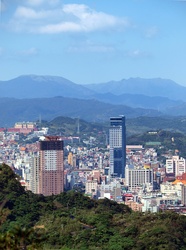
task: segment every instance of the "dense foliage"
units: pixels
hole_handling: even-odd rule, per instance
[[[182,249],[186,249],[186,218],[175,213],[165,212],[155,214],[145,213],[133,212],[126,206],[107,199],[95,201],[88,198],[77,192],[65,192],[55,196],[45,197],[41,195],[36,195],[24,190],[19,183],[17,177],[7,165],[4,164],[0,166],[0,249],[52,249],[81,250],[85,249],[116,250],[131,249],[135,250],[156,249]]]
[[[127,136],[139,133],[141,134],[148,131],[155,130],[166,130],[174,132],[180,132],[184,134],[186,134],[186,117],[172,117],[168,116],[160,117],[161,116],[157,117],[139,116],[141,117],[132,118],[126,117],[126,122]],[[72,118],[60,116],[48,122],[46,121],[39,125],[49,127],[51,131],[55,132],[59,132],[63,135],[73,135],[77,134],[77,128],[78,118],[72,119],[74,118]],[[109,118],[103,123],[96,123],[90,122],[80,119],[79,120],[80,130],[80,134],[82,133],[86,133],[90,134],[90,132],[95,131],[95,132],[100,131],[106,131],[106,133],[108,133],[109,127]]]
[[[185,158],[186,158],[186,136],[183,134],[178,132],[174,132],[162,130],[160,130],[153,133],[152,131],[137,135],[133,135],[127,138],[127,143],[130,144],[140,144],[144,146],[145,148],[150,147],[152,147],[156,149],[159,155],[160,156],[168,152],[172,152],[172,154],[175,154],[175,150],[181,156]],[[155,145],[154,146],[153,142],[157,142],[160,144]]]
[[[182,116],[172,117],[174,116],[164,116],[154,117],[142,116],[140,117],[133,118],[129,119],[129,118],[126,119],[126,123],[127,129],[130,135],[131,134],[142,133],[151,130],[167,130],[175,132],[180,132],[186,134],[186,117]]]

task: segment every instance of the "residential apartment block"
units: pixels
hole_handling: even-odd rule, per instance
[[[148,169],[144,168],[137,169],[132,166],[126,166],[125,171],[125,184],[129,189],[130,190],[134,190],[137,188],[148,186],[152,186],[153,184],[153,171],[152,169]]]
[[[172,158],[171,159],[167,159],[166,162],[166,172],[167,174],[171,174],[175,176],[179,176],[186,172],[186,160],[184,158],[177,156],[172,156]]]
[[[63,147],[63,142],[60,136],[45,136],[45,139],[42,141],[40,141],[40,145],[39,158],[40,162],[39,181],[39,193],[42,194],[46,196],[54,194],[54,195],[59,194],[64,191],[64,165],[63,160],[64,156]]]

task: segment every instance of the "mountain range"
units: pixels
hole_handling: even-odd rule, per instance
[[[180,85],[171,80],[158,78],[149,79],[139,78],[131,78],[127,79],[124,79],[120,81],[112,81],[104,83],[94,84],[84,85],[88,88],[99,93],[111,93],[115,95],[128,94],[136,94],[149,96],[154,97],[152,96],[166,97],[173,100],[182,100],[186,101],[186,87]]]
[[[79,85],[62,77],[54,76],[48,76],[26,75],[7,81],[0,81],[0,126],[9,125],[17,121],[36,120],[40,115],[45,119],[52,119],[60,115],[72,117],[79,117],[89,121],[106,121],[112,116],[125,115],[126,117],[153,116],[178,115],[186,115],[186,87],[180,85],[170,80],[158,78],[150,79],[134,78],[118,81],[111,81],[107,83]]]
[[[35,121],[39,119],[39,115],[43,119],[50,120],[58,116],[66,116],[76,118],[78,117],[87,121],[100,122],[108,121],[110,116],[118,116],[124,113],[127,117],[150,116],[158,116],[161,114],[157,111],[149,109],[133,108],[122,105],[118,105],[108,104],[95,100],[84,100],[74,98],[58,97],[54,97],[52,98],[40,98],[26,99],[4,98],[0,98],[0,126],[9,126],[17,121]]]

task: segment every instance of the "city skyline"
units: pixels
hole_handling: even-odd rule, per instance
[[[186,49],[184,44],[186,35],[185,28],[186,17],[185,16],[186,5],[185,1],[167,0],[162,1],[158,0],[118,0],[117,4],[112,0],[108,1],[104,0],[100,1],[76,0],[72,1],[48,0],[15,0],[13,4],[8,0],[1,0],[1,7],[0,32],[0,65],[1,69],[0,80],[8,80],[16,77],[20,75],[30,74],[45,75],[55,75],[62,76],[78,84],[105,82],[112,80],[119,80],[132,77],[153,78],[159,77],[175,81],[179,84],[186,86],[185,73],[185,68],[184,70]]]

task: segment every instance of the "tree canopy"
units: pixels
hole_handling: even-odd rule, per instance
[[[117,250],[130,249],[134,250],[151,249],[186,249],[186,217],[171,212],[149,213],[132,212],[130,208],[123,204],[118,204],[107,199],[97,200],[93,200],[76,191],[65,192],[58,195],[46,197],[42,195],[37,195],[25,190],[20,184],[19,180],[9,166],[2,164],[0,167],[0,249],[64,249],[69,250],[84,249]]]

